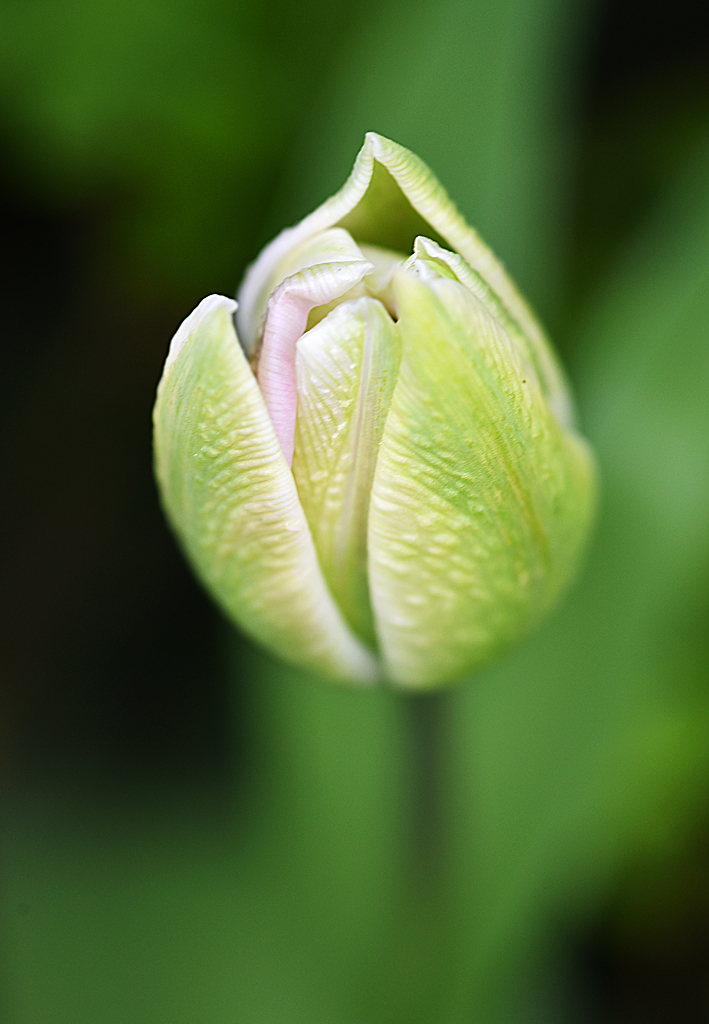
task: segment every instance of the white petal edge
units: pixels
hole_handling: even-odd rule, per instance
[[[186,319],[181,324],[171,341],[163,370],[163,378],[168,369],[178,358],[186,342],[199,327],[201,323],[205,320],[216,310],[222,308],[233,316],[237,309],[237,301],[218,294],[213,294],[204,298]]]

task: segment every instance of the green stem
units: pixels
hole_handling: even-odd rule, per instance
[[[428,882],[434,884],[441,881],[447,829],[446,810],[446,778],[449,694],[443,690],[429,694],[407,697],[410,725],[412,780],[412,837],[416,863],[424,873]]]

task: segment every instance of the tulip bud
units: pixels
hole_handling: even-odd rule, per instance
[[[370,132],[344,187],[304,220],[272,241],[245,275],[238,301],[211,295],[183,322],[171,344],[154,409],[156,472],[166,513],[198,575],[229,617],[266,648],[290,663],[333,677],[366,683],[380,679],[419,691],[446,684],[492,660],[531,629],[552,607],[573,576],[592,519],[596,475],[590,450],[574,428],[572,401],[561,370],[535,318],[496,258],[465,222],[429,170],[411,152]]]

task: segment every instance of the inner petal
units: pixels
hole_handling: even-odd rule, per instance
[[[360,245],[362,256],[372,264],[374,269],[369,273],[363,282],[369,295],[380,300],[385,306],[391,315],[396,319],[396,307],[393,286],[394,273],[406,263],[407,256],[400,252],[372,245]]]
[[[324,305],[350,291],[373,268],[370,263],[360,258],[345,262],[321,262],[300,271],[285,279],[270,297],[258,362],[257,379],[283,453],[289,465],[292,461],[297,402],[295,374],[295,349],[297,341],[306,330],[309,312],[313,307]]]
[[[399,330],[380,301],[367,297],[343,303],[298,340],[296,362],[298,403],[293,470],[299,496],[314,539],[323,573],[337,602],[353,629],[374,648],[376,644],[369,594],[367,563],[367,528],[370,492],[380,443],[398,372],[400,355]]]
[[[372,268],[361,281],[346,293],[327,304],[314,307],[308,316],[307,329],[309,330],[326,317],[340,303],[368,295],[381,301],[394,320],[397,318],[393,282],[395,271],[406,264],[407,257],[402,253],[376,246],[363,245],[359,247],[362,257],[371,264]]]
[[[297,244],[288,248],[271,267],[260,288],[257,296],[252,298],[250,303],[240,301],[240,307],[237,311],[237,321],[245,315],[246,305],[250,305],[247,328],[242,325],[239,334],[240,341],[248,357],[253,358],[262,335],[270,296],[285,279],[316,264],[348,262],[363,259],[360,248],[349,233],[340,227],[331,227],[306,236]]]

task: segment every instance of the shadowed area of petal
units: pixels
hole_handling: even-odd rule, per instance
[[[225,612],[251,636],[286,661],[334,678],[370,682],[378,677],[378,664],[346,625],[323,579],[308,525],[257,384],[236,337],[232,316],[236,303],[224,297],[209,296],[180,329],[159,387],[154,414],[156,470],[166,513],[200,577]]]
[[[381,438],[394,387],[399,361],[398,330],[381,303],[369,297],[343,303],[300,339],[297,349],[298,410],[293,471],[302,504],[311,529],[322,568],[335,599],[353,628],[372,645],[376,644],[368,591],[367,566],[367,520],[371,487]]]
[[[592,514],[594,485],[592,460],[584,442],[551,414],[535,376],[524,366],[512,342],[483,302],[455,280],[441,279],[424,284],[406,270],[395,277],[402,350],[401,367],[383,437],[372,490],[368,536],[371,594],[382,655],[390,678],[404,687],[426,688],[445,683],[489,661],[529,630],[554,602],[573,574]]]

